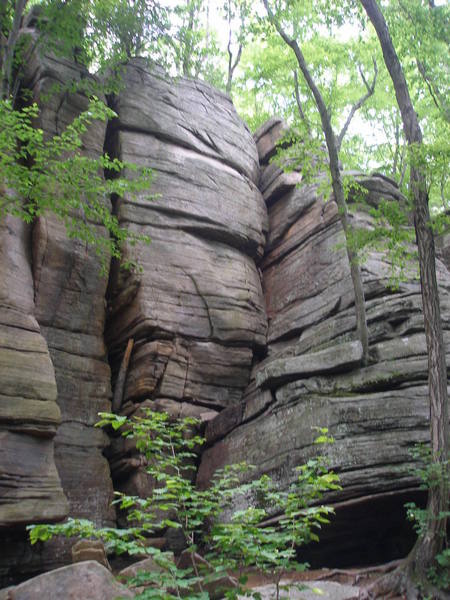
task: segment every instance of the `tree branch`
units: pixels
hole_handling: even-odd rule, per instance
[[[7,41],[2,63],[0,89],[0,98],[5,99],[9,97],[12,85],[12,76],[14,53],[18,38],[21,23],[24,11],[26,7],[28,0],[16,0],[13,22]]]
[[[328,151],[330,172],[334,197],[340,213],[340,218],[346,241],[348,241],[351,234],[351,226],[339,165],[339,156],[336,138],[331,123],[330,116],[320,91],[311,75],[303,54],[297,42],[286,33],[272,12],[267,0],[263,0],[269,19],[287,45],[294,51],[298,65],[307,84],[313,95],[319,113]],[[363,360],[366,364],[368,357],[368,350],[369,344],[363,285],[356,252],[346,243],[347,256],[349,261],[354,293],[357,328],[357,334],[363,348]]]
[[[368,83],[362,70],[361,66],[359,66],[359,72],[367,91],[352,107],[345,123],[341,131],[338,136],[337,141],[338,150],[340,150],[344,137],[346,133],[355,114],[374,93],[378,72],[377,64],[375,58],[373,58],[374,76],[371,84]]]
[[[234,63],[232,61],[233,54],[231,50],[231,29],[230,31],[230,36],[227,48],[228,53],[229,57],[228,68],[228,75],[226,87],[226,92],[229,94],[231,91],[232,81],[234,72],[238,64],[239,64],[242,53],[242,43],[240,43],[236,57]]]
[[[445,97],[441,93],[434,80],[428,73],[424,63],[420,60],[416,58],[416,63],[419,71],[428,88],[429,92],[434,103],[438,109],[443,115],[446,121],[450,123],[450,108],[447,104]]]
[[[299,85],[297,71],[295,68],[293,72],[294,78],[294,90],[296,102],[299,113],[302,120],[306,122],[305,116],[300,98],[299,89]]]

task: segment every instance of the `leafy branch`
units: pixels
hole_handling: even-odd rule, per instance
[[[36,128],[33,123],[40,116],[36,104],[16,111],[8,100],[0,101],[0,120],[3,125],[0,137],[0,218],[8,213],[29,222],[49,211],[61,219],[65,226],[69,238],[77,239],[92,246],[100,257],[105,271],[110,257],[120,257],[122,244],[126,241],[133,244],[139,241],[149,242],[148,236],[136,235],[121,227],[117,218],[110,210],[110,199],[113,194],[120,196],[128,195],[132,197],[141,192],[149,190],[152,179],[152,171],[105,155],[95,158],[83,153],[83,138],[92,122],[115,118],[115,113],[94,96],[90,101],[87,110],[82,113],[60,134],[47,139],[42,129]],[[125,179],[119,175],[125,170],[136,175]],[[114,173],[114,178],[105,178],[105,172]],[[99,232],[99,225],[106,229],[105,235]]]

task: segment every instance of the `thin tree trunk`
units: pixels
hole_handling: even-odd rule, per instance
[[[112,412],[118,414],[122,405],[125,383],[130,359],[134,343],[134,338],[129,338],[126,349],[120,366],[119,371],[116,382],[115,387],[112,403]]]
[[[373,80],[371,84],[368,83],[365,77],[361,67],[359,68],[360,74],[367,91],[362,97],[357,100],[357,101],[352,107],[344,125],[342,129],[337,138],[337,147],[338,153],[341,148],[342,142],[347,132],[353,118],[356,113],[373,94],[375,90],[376,83],[378,71],[377,64],[375,58],[373,58],[374,72],[374,76]]]
[[[302,104],[300,97],[299,83],[298,79],[297,70],[295,69],[293,70],[294,80],[294,93],[298,111],[301,119],[308,126],[305,116]]]
[[[236,68],[240,61],[242,53],[242,44],[239,44],[238,51],[234,63],[232,60],[233,56],[231,48],[231,37],[230,38],[227,49],[229,57],[228,68],[228,72],[226,88],[226,92],[229,94],[231,93],[233,76]],[[231,31],[230,34],[231,35]]]
[[[422,142],[422,135],[418,120],[411,101],[407,84],[400,62],[394,48],[384,16],[375,0],[360,0],[377,33],[381,46],[385,63],[392,79],[403,123],[405,136],[412,154],[410,182],[414,203],[414,219],[418,249],[424,321],[428,357],[431,448],[434,462],[443,466],[448,454],[448,413],[447,374],[440,312],[439,293],[436,276],[434,239],[430,217],[425,176],[414,157]],[[407,561],[407,568],[415,575],[424,579],[427,570],[434,562],[435,556],[442,548],[446,525],[446,520],[437,516],[446,509],[448,502],[448,491],[443,477],[441,482],[429,490],[428,501],[429,520],[426,533],[418,539]]]
[[[277,21],[268,4],[268,0],[262,0],[271,21],[286,44],[290,46],[294,52],[300,69],[307,84],[313,95],[319,112],[328,150],[333,193],[338,207],[346,241],[351,237],[351,226],[342,181],[339,165],[338,146],[329,115],[323,98],[310,73],[302,52],[296,41],[288,36]],[[354,291],[357,328],[357,333],[363,349],[363,361],[367,363],[369,346],[364,294],[361,273],[356,253],[351,248],[348,242],[346,248],[349,261]]]
[[[399,159],[400,149],[400,133],[398,121],[396,121],[395,126],[395,150],[393,160],[393,164],[391,173],[393,178],[395,179],[397,172]]]
[[[188,22],[186,36],[186,42],[185,47],[183,53],[182,70],[183,76],[187,77],[191,76],[191,57],[193,41],[192,42],[192,37],[194,29],[194,25],[195,7],[193,1],[187,0],[189,19],[188,17]]]
[[[2,61],[0,88],[0,99],[6,99],[10,96],[12,85],[12,78],[14,54],[18,38],[21,23],[24,11],[26,7],[28,0],[16,0],[12,27],[8,37]]]

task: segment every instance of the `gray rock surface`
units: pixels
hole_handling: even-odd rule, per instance
[[[0,590],[0,600],[35,600],[39,598],[45,599],[84,600],[115,600],[119,598],[133,598],[134,594],[124,586],[117,582],[109,570],[95,561],[86,561],[63,567],[35,577],[15,587],[11,587],[5,590]]]
[[[60,410],[56,402],[57,392],[54,370],[47,345],[35,316],[29,240],[30,232],[29,226],[17,219],[9,216],[0,221],[0,473],[0,527],[10,527],[41,520],[54,521],[65,517],[68,508],[55,465],[54,456],[54,437],[61,418]]]
[[[93,427],[98,419],[98,412],[110,410],[110,370],[106,360],[106,349],[103,339],[107,277],[101,274],[101,261],[93,249],[79,241],[68,238],[64,225],[51,213],[38,218],[33,228],[32,243],[33,272],[36,316],[48,344],[55,371],[62,421],[56,435],[55,446],[56,463],[69,501],[71,516],[89,518],[98,523],[111,523],[115,517],[110,505],[113,498],[113,492],[108,463],[101,453],[108,441],[105,433]],[[81,67],[61,58],[35,53],[28,67],[26,78],[32,90],[35,101],[42,107],[39,124],[47,137],[59,133],[82,111],[87,109],[88,99],[81,92],[69,93],[64,87],[88,78],[93,85],[96,81]],[[95,121],[84,134],[84,153],[97,156],[103,152],[106,124]],[[105,229],[99,225],[99,235],[105,235]]]
[[[405,470],[411,463],[408,448],[428,437],[427,363],[419,282],[411,275],[394,290],[391,285],[392,266],[384,253],[371,251],[362,266],[370,341],[370,362],[361,365],[361,347],[355,336],[354,296],[337,207],[332,198],[325,202],[316,184],[305,183],[300,168],[287,174],[270,161],[286,128],[281,119],[272,119],[252,137],[227,96],[203,83],[184,79],[173,80],[138,58],[122,69],[123,88],[110,100],[119,117],[108,126],[96,123],[86,131],[83,152],[96,156],[106,147],[111,155],[154,169],[154,185],[137,196],[114,199],[114,209],[123,227],[152,237],[150,246],[124,244],[124,259],[137,260],[143,271],[122,271],[113,263],[109,280],[101,275],[101,262],[89,248],[67,237],[64,228],[52,215],[41,215],[31,227],[9,218],[0,223],[0,521],[4,551],[0,555],[0,576],[20,577],[70,560],[70,545],[58,541],[38,553],[27,546],[22,526],[31,522],[57,520],[69,514],[113,525],[112,478],[118,490],[146,495],[152,486],[133,441],[115,437],[104,455],[109,439],[94,426],[99,411],[110,410],[111,391],[129,338],[134,340],[121,409],[123,415],[139,414],[146,407],[199,418],[205,425],[207,445],[201,459],[197,482],[205,487],[216,469],[243,460],[255,465],[257,475],[269,472],[283,489],[292,481],[294,468],[317,453],[314,427],[328,427],[336,442],[324,451],[341,477],[342,491],[327,498],[334,503],[364,503],[369,512],[376,499],[401,497],[417,487],[417,479]],[[59,132],[88,105],[85,95],[64,88],[70,81],[96,81],[71,61],[33,53],[24,82],[42,108],[39,123],[47,138]],[[381,200],[404,202],[396,184],[384,176],[354,174],[367,191],[365,201],[352,196],[354,225],[372,228],[368,206],[378,206]],[[95,585],[117,585],[88,563],[43,576],[41,597],[66,585],[65,598],[84,575]],[[442,260],[438,266],[445,342],[450,355],[450,276],[448,270],[448,235],[439,241]],[[7,592],[8,598],[28,598],[31,582]],[[352,523],[343,519],[338,533],[348,539]],[[350,593],[325,583],[330,594]]]
[[[119,116],[115,124],[121,131],[130,130],[157,137],[182,147],[190,149],[201,155],[219,160],[246,176],[257,184],[259,173],[258,155],[251,134],[237,114],[229,96],[202,82],[183,78],[171,79],[161,69],[149,67],[145,59],[137,58],[124,68],[121,75],[124,83],[123,88],[113,101],[113,107]]]
[[[319,597],[327,600],[357,600],[359,591],[358,587],[336,582],[324,581],[316,581],[305,581],[301,584],[306,589],[298,589],[293,585],[290,586],[288,591],[282,592],[291,600],[317,600]],[[268,600],[275,597],[275,586],[269,584],[252,588],[253,591],[260,594],[262,600]],[[284,581],[281,585],[289,585],[289,581]]]
[[[283,490],[295,477],[294,468],[319,452],[314,442],[317,427],[327,427],[335,440],[334,444],[319,450],[329,457],[331,465],[339,474],[343,491],[327,496],[330,502],[352,501],[365,504],[367,515],[382,498],[393,503],[396,494],[402,504],[407,491],[417,487],[417,479],[407,471],[412,462],[408,451],[413,444],[427,440],[429,411],[427,389],[428,368],[419,283],[411,273],[394,289],[390,286],[391,264],[384,253],[369,251],[362,268],[370,342],[370,359],[367,365],[362,365],[354,311],[354,297],[342,229],[334,200],[325,202],[313,184],[290,185],[270,165],[265,167],[262,178],[269,215],[269,232],[262,267],[263,286],[269,323],[267,357],[254,364],[249,387],[237,410],[227,409],[207,424],[206,433],[209,446],[203,453],[197,480],[200,486],[206,486],[216,469],[243,460],[255,466],[252,476],[269,473]],[[357,179],[368,191],[365,197],[369,205],[376,206],[382,198],[395,202],[402,201],[399,191],[389,179],[378,175],[366,176],[358,174]],[[437,262],[445,343],[450,361],[450,275],[444,264]],[[357,226],[371,227],[371,216],[359,197],[353,206],[353,221]],[[339,528],[334,539],[348,539],[352,521],[338,518]],[[261,161],[267,161],[265,146],[260,152]]]
[[[28,412],[28,399],[32,413],[29,420],[23,419],[23,426],[16,424],[14,433],[9,431],[2,446],[5,450],[0,463],[8,475],[8,494],[18,495],[20,502],[5,501],[9,512],[8,520],[15,525],[62,519],[69,512],[70,516],[90,518],[99,524],[113,524],[115,515],[111,505],[113,490],[108,462],[101,453],[109,441],[106,434],[94,427],[100,410],[110,410],[110,373],[103,336],[107,277],[101,275],[101,261],[93,249],[78,241],[68,238],[63,224],[52,214],[43,214],[36,219],[30,230],[21,234],[23,243],[26,238],[22,259],[9,239],[7,252],[16,254],[16,259],[26,263],[27,273],[20,265],[8,286],[15,298],[26,298],[25,320],[15,338],[16,350],[10,349],[8,361],[16,363],[6,367],[9,374],[2,391],[6,396],[18,396],[15,413]],[[37,124],[48,138],[62,131],[89,103],[82,93],[68,91],[74,82],[95,82],[82,67],[64,59],[35,51],[27,65],[24,81],[41,110]],[[17,547],[9,546],[9,556],[22,556],[20,567],[22,574],[70,562],[70,543],[61,539],[46,544],[40,553],[28,553],[25,533],[16,535]],[[84,133],[83,153],[98,156],[103,152],[106,124],[97,122]],[[7,572],[18,568],[10,565],[8,556],[4,556]],[[32,486],[32,494],[27,493],[27,479]],[[105,231],[97,226],[99,234],[105,235]],[[17,476],[11,467],[17,464]],[[2,285],[8,285],[2,276]]]
[[[255,373],[256,385],[260,387],[276,387],[291,380],[299,380],[315,374],[332,373],[349,370],[358,366],[362,363],[363,354],[361,342],[357,341],[346,342],[312,353],[283,358],[276,358],[265,362]]]
[[[109,143],[111,155],[152,168],[155,179],[149,192],[157,197],[149,200],[145,191],[134,200],[125,196],[116,207],[120,222],[132,232],[149,234],[152,242],[147,246],[124,246],[124,258],[136,260],[142,268],[142,273],[112,273],[109,291],[109,317],[106,329],[106,339],[112,360],[113,372],[117,372],[128,338],[134,338],[134,345],[124,391],[123,410],[132,415],[144,400],[156,407],[160,401],[175,403],[197,407],[199,417],[209,419],[210,412],[239,405],[249,380],[254,350],[265,348],[267,323],[259,273],[255,262],[262,254],[267,228],[267,212],[262,196],[256,186],[259,170],[255,144],[227,97],[207,85],[181,78],[176,81],[165,80],[162,73],[148,68],[144,61],[134,59],[122,72],[124,87],[111,102],[118,115]],[[121,456],[120,443],[115,442],[111,454],[111,464],[121,490],[143,493],[148,489],[142,470],[132,471],[140,463],[135,454]]]
[[[278,117],[273,117],[265,123],[255,132],[254,137],[259,157],[259,161],[261,165],[266,165],[275,154],[277,149],[277,143],[280,142],[283,136],[288,130],[288,128],[283,120]]]

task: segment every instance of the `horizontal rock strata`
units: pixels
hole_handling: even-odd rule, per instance
[[[106,360],[106,349],[103,339],[107,278],[102,272],[101,260],[92,248],[77,240],[69,239],[63,223],[50,213],[38,218],[33,230],[33,270],[35,293],[36,315],[48,344],[55,371],[62,421],[55,440],[56,463],[70,504],[70,516],[89,518],[98,523],[111,523],[115,516],[110,505],[113,493],[108,464],[101,452],[108,442],[105,433],[95,428],[99,411],[110,410],[110,370]],[[69,93],[67,87],[87,78],[96,83],[82,68],[66,60],[35,53],[26,77],[36,102],[42,107],[40,114],[40,125],[48,138],[59,133],[89,106],[86,96],[79,92]],[[106,123],[94,122],[83,136],[85,154],[97,157],[102,154],[106,128]],[[106,236],[106,229],[98,224],[98,235]]]
[[[21,224],[12,226],[7,221],[5,231],[10,233],[5,242],[5,261],[1,261],[1,269],[6,268],[12,272],[1,279],[1,284],[13,300],[7,299],[7,311],[2,310],[1,318],[5,325],[17,328],[4,336],[8,350],[0,364],[6,373],[1,393],[9,397],[0,412],[9,421],[8,430],[3,435],[0,466],[6,473],[11,501],[2,493],[9,508],[5,520],[15,525],[60,520],[67,516],[89,518],[99,524],[114,524],[115,515],[111,505],[113,491],[108,462],[101,453],[109,441],[106,434],[94,427],[99,411],[110,410],[110,373],[103,336],[107,277],[101,274],[102,262],[91,247],[68,237],[63,223],[53,214],[43,214],[27,229]],[[69,61],[35,51],[29,60],[23,81],[41,109],[38,123],[47,139],[62,132],[89,105],[86,95],[68,90],[83,78],[88,81],[90,77],[81,67]],[[70,561],[70,544],[61,539],[46,545],[38,554],[29,550],[25,534],[9,536],[8,556],[1,558],[6,582],[9,574],[19,572],[21,576]],[[98,156],[103,152],[106,124],[96,122],[84,133],[84,155]],[[24,306],[13,305],[20,298],[26,299]],[[105,235],[105,229],[97,224],[98,235]],[[15,396],[12,412],[7,408]]]
[[[57,394],[55,375],[47,344],[34,315],[33,285],[30,256],[30,227],[14,217],[6,217],[0,221],[0,377],[1,381],[0,398],[0,527],[15,526],[43,520],[53,521],[63,518],[67,512],[67,502],[62,490],[54,460],[54,437],[61,418],[60,411],[56,402]]]
[[[229,98],[205,84],[184,79],[171,81],[158,71],[150,70],[144,61],[134,59],[122,73],[124,87],[111,101],[118,117],[111,127],[108,143],[111,155],[153,169],[154,177],[151,189],[133,198],[126,196],[117,202],[119,222],[135,234],[147,234],[152,240],[148,246],[124,246],[124,258],[138,261],[142,272],[129,273],[117,272],[111,279],[106,337],[114,371],[118,370],[127,341],[132,337],[134,344],[124,388],[123,410],[132,415],[144,400],[157,408],[162,401],[171,413],[178,414],[177,406],[192,406],[194,414],[206,420],[222,409],[238,405],[248,384],[254,351],[265,347],[267,323],[259,273],[255,263],[262,255],[267,227],[267,211],[257,185],[259,170],[256,148],[251,135],[237,116]],[[131,474],[140,459],[134,454],[121,456],[120,443],[114,442],[111,457],[113,472],[121,489],[134,493],[145,488],[145,475]]]
[[[206,431],[209,448],[203,453],[198,478],[198,484],[205,487],[217,468],[244,460],[256,467],[252,475],[271,474],[281,488],[286,488],[295,476],[294,468],[319,452],[314,443],[317,427],[327,427],[335,439],[334,444],[319,450],[329,456],[331,465],[339,474],[343,491],[329,496],[331,501],[369,502],[365,509],[370,512],[372,495],[391,499],[395,494],[404,501],[404,491],[417,489],[417,479],[407,471],[412,462],[409,452],[413,444],[427,440],[429,409],[427,387],[428,367],[419,282],[412,275],[395,289],[389,285],[393,270],[385,254],[370,251],[362,267],[370,342],[370,364],[363,366],[360,342],[356,340],[354,297],[343,233],[336,206],[332,199],[326,203],[318,193],[317,184],[289,185],[285,175],[271,164],[265,164],[261,170],[269,216],[269,230],[265,254],[262,262],[263,284],[269,323],[267,357],[254,367],[245,398],[238,409],[228,409],[208,423]],[[357,179],[368,191],[365,196],[369,205],[377,206],[381,200],[402,201],[398,189],[386,177],[357,175]],[[442,263],[437,262],[445,341],[450,360],[450,274]],[[271,155],[270,148],[279,138],[270,127],[259,132],[260,157],[264,162]],[[352,206],[353,221],[357,226],[372,227],[369,213],[359,199],[358,207]],[[349,523],[341,519],[334,541],[348,534]]]

